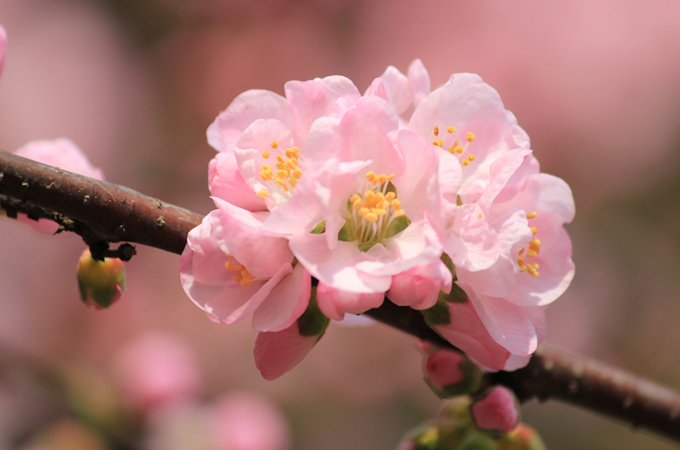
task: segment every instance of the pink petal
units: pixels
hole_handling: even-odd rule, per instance
[[[491,225],[499,239],[499,256],[495,263],[484,270],[472,271],[464,266],[457,266],[456,274],[459,280],[470,285],[477,293],[494,297],[501,297],[507,295],[516,284],[520,273],[516,258],[520,250],[526,246],[532,238],[532,233],[528,225],[524,211],[517,207]]]
[[[296,143],[303,144],[306,140],[307,134],[314,121],[320,117],[330,115],[338,101],[342,98],[346,98],[346,107],[350,106],[361,96],[351,81],[344,77],[334,76],[323,80],[297,81],[291,81],[285,84],[286,96],[288,100],[293,121],[293,129]]]
[[[304,336],[300,335],[297,323],[293,323],[289,328],[276,332],[260,332],[256,339],[254,353],[256,366],[260,371],[263,378],[270,381],[278,378],[299,364],[312,349],[318,340],[318,336]]]
[[[249,90],[239,95],[229,106],[226,110],[221,113],[209,127],[207,131],[208,143],[219,152],[233,152],[236,144],[247,127],[257,119],[276,119],[292,130],[292,122],[288,108],[288,103],[286,99],[272,92],[263,90]]]
[[[484,211],[488,212],[492,204],[501,191],[503,190],[510,179],[519,168],[527,157],[531,154],[531,150],[513,150],[496,159],[490,166],[490,180],[488,185],[477,202]]]
[[[258,331],[280,331],[287,328],[299,318],[308,306],[311,292],[311,277],[301,264],[298,264],[289,275],[284,278],[271,292],[253,314],[252,327]]]
[[[460,283],[472,302],[481,320],[494,340],[513,354],[523,356],[529,355],[536,350],[539,338],[538,331],[532,319],[531,307],[518,306],[503,299],[479,295],[467,285]]]
[[[355,242],[338,242],[336,249],[330,251],[325,236],[307,233],[301,233],[290,238],[289,245],[295,256],[314,277],[334,288],[357,293],[371,293],[384,292],[388,290],[391,282],[391,276],[372,276],[357,270],[356,264],[366,258]]]
[[[209,187],[212,196],[217,197],[245,210],[252,211],[262,211],[266,210],[264,199],[257,196],[250,186],[248,186],[239,171],[234,153],[219,153],[210,161],[209,168]]]
[[[391,286],[387,293],[387,297],[394,303],[400,306],[410,306],[411,308],[421,310],[431,308],[436,303],[441,290],[448,292],[451,290],[452,274],[446,266],[440,259],[433,263],[426,265],[417,266],[399,274],[393,276]]]
[[[327,317],[334,320],[339,321],[343,320],[346,314],[361,314],[373,308],[377,308],[384,302],[384,292],[374,293],[354,293],[336,289],[320,281],[317,288],[317,297],[318,305],[322,313]]]
[[[71,141],[65,138],[61,138],[53,140],[39,140],[29,142],[17,150],[15,154],[41,163],[57,167],[70,172],[99,180],[104,180],[103,172],[98,168],[93,167],[84,153]]]
[[[220,217],[221,226],[224,230],[221,234],[224,244],[221,248],[226,253],[230,254],[241,264],[245,266],[254,278],[268,278],[274,275],[285,264],[289,264],[294,259],[285,238],[268,236],[262,229],[262,223],[257,220],[257,216],[261,216],[267,213],[252,214],[218,199],[213,199],[223,213]]]
[[[453,126],[460,129],[471,120],[474,115],[485,109],[503,109],[503,104],[498,93],[492,88],[481,80],[478,75],[463,73],[452,75],[446,85],[430,93],[418,104],[408,127],[424,137],[430,136],[435,125],[442,127]],[[411,88],[416,94],[425,92],[424,83],[422,82],[416,84],[421,89]],[[422,71],[414,65],[413,72],[413,80],[423,78],[422,73],[419,77],[415,75]],[[415,95],[415,101],[419,95]]]
[[[384,82],[381,78],[375,78],[364,95],[364,97],[368,97],[373,96],[379,97],[388,102],[391,102],[389,94]]]
[[[400,116],[408,111],[412,106],[412,100],[409,88],[409,79],[393,66],[389,66],[381,76],[380,76],[388,93],[389,100],[396,112]]]
[[[455,220],[451,229],[451,233],[444,247],[445,252],[450,256],[455,266],[460,269],[475,272],[481,271],[490,267],[497,261],[501,251],[499,234],[490,227],[480,207],[476,204],[460,205],[456,210]]]
[[[451,315],[451,324],[435,326],[436,330],[453,345],[465,352],[468,357],[490,370],[502,370],[511,353],[493,339],[480,319],[472,303],[469,301],[464,303],[448,303]]]
[[[431,87],[429,75],[420,59],[415,59],[410,65],[408,71],[409,92],[412,100],[413,106],[417,108],[422,101],[431,93]]]

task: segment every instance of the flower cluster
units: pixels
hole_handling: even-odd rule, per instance
[[[511,369],[523,366],[544,336],[544,308],[565,291],[574,274],[570,240],[563,227],[575,215],[572,194],[565,181],[540,172],[527,136],[504,106],[497,92],[473,74],[454,74],[444,86],[431,91],[429,75],[420,61],[413,61],[406,76],[391,66],[362,95],[349,79],[339,76],[286,83],[284,97],[268,91],[252,90],[239,95],[208,129],[208,142],[219,152],[209,165],[209,187],[216,207],[190,235],[180,264],[181,280],[187,295],[215,321],[232,324],[252,315],[252,326],[260,333],[255,347],[256,363],[265,378],[274,379],[289,370],[305,356],[323,334],[330,319],[341,321],[346,314],[359,314],[381,305],[386,297],[395,304],[421,310],[428,323],[473,360],[489,370]]]

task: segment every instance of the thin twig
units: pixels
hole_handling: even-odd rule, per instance
[[[0,150],[0,207],[6,210],[9,218],[23,212],[33,219],[46,218],[56,221],[66,230],[79,233],[88,245],[108,249],[108,242],[131,242],[154,247],[181,255],[185,245],[188,232],[201,222],[203,216],[113,184],[97,181],[25,159]],[[680,394],[611,366],[592,361],[588,362],[544,347],[536,353],[525,368],[512,372],[487,373],[487,382],[503,384],[513,389],[522,401],[532,398],[562,400],[659,433],[680,442]],[[381,322],[417,337],[443,347],[454,348],[426,325],[420,313],[409,308],[399,307],[386,300],[382,306],[366,313]]]

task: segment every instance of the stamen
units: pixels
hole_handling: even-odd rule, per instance
[[[273,149],[277,149],[279,145],[277,141],[273,140],[275,141],[272,141],[271,146]]]
[[[448,126],[447,129],[447,133],[451,134],[455,132],[456,130],[456,128],[452,126]]]
[[[538,216],[536,211],[533,212],[529,213],[526,214],[527,219],[532,219]]]
[[[434,145],[441,148],[443,147],[443,140],[440,139],[433,142],[431,143]]]
[[[531,229],[533,235],[535,235],[537,232],[537,228],[533,226],[529,228]]]
[[[466,138],[467,141],[470,142],[474,141],[476,139],[475,135],[471,132],[468,132]]]
[[[440,127],[436,126],[434,128],[434,135],[437,136],[439,135],[439,128]]]
[[[269,197],[269,193],[266,190],[262,189],[257,192],[257,195],[262,198],[266,198]]]
[[[265,157],[263,158],[268,159],[270,157],[270,153],[267,151],[263,151],[262,153],[262,157]]]

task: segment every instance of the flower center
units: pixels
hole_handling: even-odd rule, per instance
[[[443,138],[439,138],[440,134],[440,130],[439,126],[435,126],[430,139],[434,139],[431,144],[441,148],[445,148],[445,140],[447,147],[447,151],[455,156],[462,156],[467,150],[471,142],[475,141],[476,137],[473,133],[468,132],[466,136],[466,141],[464,145],[461,145],[460,140],[456,139],[452,144],[451,141],[453,138],[448,137],[456,132],[456,128],[451,126],[446,127],[447,132]],[[475,156],[469,152],[465,157],[459,159],[461,164],[466,167],[473,161],[475,160]]]
[[[235,272],[233,279],[239,283],[241,287],[246,287],[250,285],[255,280],[245,267],[241,264],[230,254],[225,254],[230,258],[237,262],[227,261],[225,264],[225,268],[229,271]]]
[[[272,192],[276,192],[282,197],[287,200],[291,199],[293,189],[302,175],[302,171],[299,166],[301,159],[300,150],[298,147],[286,148],[284,152],[279,146],[278,141],[272,141],[271,146],[272,152],[268,151],[262,152],[262,158],[269,159],[273,153],[276,155],[275,171],[271,165],[266,164],[262,165],[260,171],[260,177],[267,189],[262,189],[257,192],[257,195],[263,198],[269,197]]]
[[[383,174],[377,175],[372,171],[366,174],[364,185],[360,192],[349,197],[348,210],[351,214],[341,232],[340,240],[358,241],[361,249],[365,251],[382,240],[394,235],[408,226],[409,222],[399,200],[393,186],[390,182],[395,178],[394,174],[389,175]]]
[[[538,263],[532,262],[525,263],[525,258],[535,258],[540,252],[541,243],[539,239],[533,238],[527,247],[521,249],[517,258],[517,262],[520,268],[520,272],[526,272],[537,277],[539,276],[538,270],[539,266]],[[526,213],[527,219],[532,219],[537,216],[537,212]],[[537,234],[537,228],[534,226],[530,226],[533,235]]]

